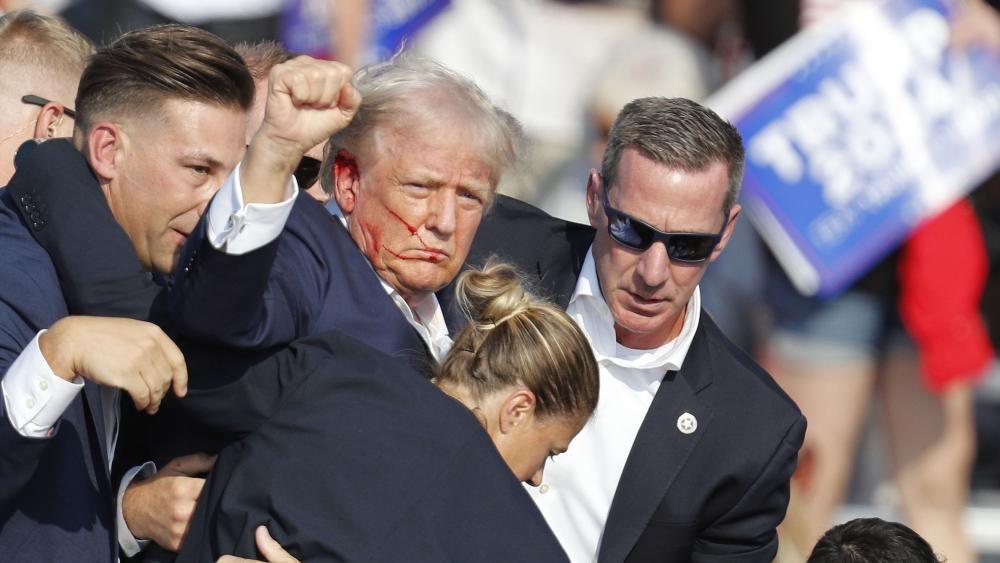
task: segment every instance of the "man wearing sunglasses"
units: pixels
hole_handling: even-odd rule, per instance
[[[91,42],[57,18],[39,15],[29,11],[7,13],[0,21],[0,187],[7,184],[14,172],[14,154],[23,142],[33,138],[69,137],[73,132],[75,113],[71,108],[75,97],[80,76],[93,49]]]
[[[469,259],[475,263],[496,252],[538,275],[541,287],[577,321],[590,341],[600,366],[601,396],[597,411],[566,452],[546,468],[544,484],[530,492],[573,562],[712,561],[771,562],[777,550],[776,527],[783,519],[788,500],[788,484],[805,431],[805,419],[762,369],[729,342],[702,308],[698,284],[710,263],[726,248],[741,207],[736,203],[745,154],[739,132],[708,109],[685,99],[643,98],[627,104],[613,125],[600,173],[591,171],[585,199],[591,228],[559,221],[510,198],[499,198],[494,212],[482,223]]]

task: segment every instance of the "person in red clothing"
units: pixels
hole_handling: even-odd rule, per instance
[[[807,551],[828,525],[843,497],[853,465],[854,451],[873,394],[877,389],[886,428],[893,476],[908,523],[951,562],[972,562],[975,556],[965,534],[962,519],[967,500],[974,445],[972,387],[995,356],[978,309],[987,274],[987,259],[981,228],[969,203],[963,199],[916,229],[897,255],[885,261],[853,288],[833,301],[822,303],[778,290],[782,297],[774,311],[779,328],[769,344],[767,366],[810,420],[804,448],[812,461],[808,478],[799,482],[796,500],[803,540],[800,548]],[[981,2],[969,2],[958,14],[951,29],[953,45],[963,47],[975,43],[1000,44],[1000,18]],[[803,21],[814,20],[827,2],[803,2]]]

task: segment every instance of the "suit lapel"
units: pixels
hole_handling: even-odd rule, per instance
[[[696,393],[711,382],[711,368],[708,359],[703,325],[699,327],[681,372],[667,372],[641,425],[628,457],[611,505],[600,545],[598,561],[604,563],[624,561],[647,526],[652,516],[709,426],[713,416],[712,410],[698,400]],[[692,415],[697,422],[697,428],[691,433],[681,432],[678,421],[685,413]]]

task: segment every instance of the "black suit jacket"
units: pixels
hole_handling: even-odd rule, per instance
[[[777,550],[776,526],[783,520],[788,501],[789,483],[807,424],[796,406],[757,364],[729,342],[705,311],[680,373],[667,372],[635,439],[617,488],[605,526],[598,558],[599,562],[694,561],[771,561]],[[536,277],[549,297],[566,308],[595,233],[591,228],[562,221],[510,198],[500,198],[481,226],[470,254],[470,263],[479,263],[497,252]],[[678,431],[678,418],[687,411],[698,420],[697,430],[690,435]]]
[[[243,439],[222,450],[201,497],[179,561],[213,561],[222,554],[258,557],[254,541],[254,528],[264,523],[276,540],[298,558],[310,561],[506,561],[558,562],[567,559],[536,507],[500,456],[481,425],[464,406],[444,394],[402,359],[390,357],[342,333],[332,331],[301,341],[255,365],[238,381],[215,389],[192,389],[179,407],[214,430],[233,433]]]

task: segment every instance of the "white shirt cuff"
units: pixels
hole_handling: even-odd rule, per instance
[[[244,204],[240,179],[240,164],[234,170],[213,199],[209,207],[207,235],[212,246],[230,255],[241,255],[263,247],[277,238],[283,229],[299,191],[294,176],[290,177],[286,188],[284,201],[273,204]]]
[[[78,377],[72,382],[66,381],[54,373],[42,354],[38,342],[40,335],[46,331],[42,330],[32,340],[15,360],[0,381],[6,414],[11,424],[20,435],[29,438],[47,438],[55,434],[56,425],[72,401],[78,396],[84,385],[83,380]]]
[[[157,469],[153,462],[149,461],[140,466],[132,467],[123,477],[120,483],[117,495],[116,504],[117,509],[116,522],[119,545],[123,554],[129,557],[133,557],[148,546],[151,540],[136,538],[128,527],[123,515],[123,504],[124,493],[133,480],[137,479],[142,480],[150,477],[156,473]]]

